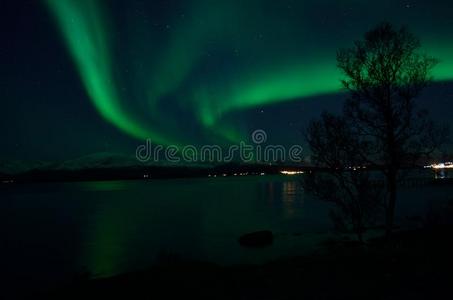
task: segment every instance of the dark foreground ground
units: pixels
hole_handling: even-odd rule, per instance
[[[371,240],[364,246],[349,241],[326,243],[324,252],[315,255],[281,260],[258,266],[253,265],[226,267],[205,263],[170,260],[145,271],[127,274],[105,279],[83,279],[39,297],[33,299],[207,299],[437,299],[453,299],[453,227],[443,227],[396,233],[390,241],[379,239]]]

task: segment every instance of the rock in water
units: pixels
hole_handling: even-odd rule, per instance
[[[270,245],[273,243],[273,234],[271,231],[267,230],[262,230],[264,231],[258,231],[250,233],[243,235],[239,238],[239,241],[240,245],[247,247],[262,247]]]

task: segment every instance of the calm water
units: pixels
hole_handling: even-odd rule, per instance
[[[312,250],[319,238],[330,231],[331,225],[328,215],[328,205],[312,198],[304,193],[297,176],[260,176],[199,179],[140,181],[126,181],[5,185],[0,186],[2,237],[2,256],[6,261],[6,270],[13,281],[23,281],[44,284],[69,278],[77,273],[88,272],[97,276],[104,276],[147,267],[162,257],[179,257],[212,261],[223,264],[256,263],[286,255],[293,255]],[[400,214],[415,216],[443,209],[453,198],[453,187],[425,187],[402,190],[399,210]],[[246,249],[239,246],[237,239],[241,234],[262,229],[271,229],[276,235],[275,245],[262,249]]]

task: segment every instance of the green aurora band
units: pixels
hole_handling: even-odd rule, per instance
[[[256,10],[260,1],[218,1],[214,4],[208,0],[186,1],[185,11],[177,16],[172,15],[166,28],[171,30],[163,34],[150,26],[135,20],[131,22],[140,33],[124,39],[125,45],[119,48],[111,41],[116,21],[108,12],[104,2],[92,0],[45,0],[46,5],[54,16],[89,97],[102,117],[132,137],[141,139],[150,138],[154,143],[179,145],[193,141],[180,132],[179,118],[166,109],[165,105],[175,107],[197,122],[198,130],[208,133],[210,140],[218,142],[238,142],[246,137],[238,125],[228,121],[226,116],[230,113],[282,102],[340,92],[339,74],[335,61],[335,50],[339,47],[347,46],[364,31],[373,25],[351,30],[351,35],[319,41],[312,38],[317,32],[304,14],[285,18]],[[435,80],[453,80],[453,43],[441,35],[450,31],[445,27],[437,36],[424,31],[424,25],[408,20],[424,43],[426,52],[440,59],[441,63],[434,71]],[[133,75],[123,73],[116,60],[118,52],[138,53],[138,62],[132,63]],[[218,71],[215,63],[208,63],[211,52],[219,51],[220,48],[236,68],[223,65]],[[314,0],[299,2],[293,11],[310,11]],[[368,22],[380,21],[383,12],[377,11]],[[336,5],[352,2],[362,4],[362,0],[335,1]],[[120,92],[121,87],[126,85],[134,91],[128,94]],[[398,13],[393,18],[398,21]]]
[[[165,143],[170,143],[166,139],[139,123],[130,116],[122,109],[120,100],[117,93],[110,57],[108,36],[105,30],[106,25],[102,14],[96,1],[86,0],[55,0],[48,0],[48,5],[56,17],[68,48],[75,61],[78,70],[89,96],[99,113],[107,120],[122,130],[131,135],[138,138],[145,138],[152,137],[156,142]]]

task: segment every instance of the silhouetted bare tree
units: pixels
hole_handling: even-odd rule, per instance
[[[373,222],[378,212],[382,198],[378,189],[373,188],[370,179],[370,173],[360,170],[365,163],[363,154],[369,152],[367,143],[356,138],[347,121],[342,117],[335,116],[324,112],[320,120],[311,122],[308,128],[306,137],[312,153],[312,162],[323,170],[306,177],[304,184],[306,190],[313,193],[321,199],[335,204],[337,208],[330,213],[336,225],[350,224],[353,231],[357,236],[359,241],[363,243],[363,234],[367,226]]]
[[[386,231],[389,236],[393,227],[398,181],[401,168],[415,164],[424,155],[431,154],[441,143],[447,130],[436,128],[428,116],[427,112],[416,108],[416,99],[431,80],[430,72],[437,62],[434,58],[420,52],[420,41],[405,28],[397,29],[387,23],[383,23],[365,34],[364,39],[356,42],[352,48],[340,50],[337,55],[338,66],[344,74],[343,85],[350,93],[350,97],[346,102],[344,108],[344,115],[352,135],[362,143],[367,143],[366,153],[360,148],[356,148],[365,163],[379,167],[385,176],[388,194],[385,201]]]

